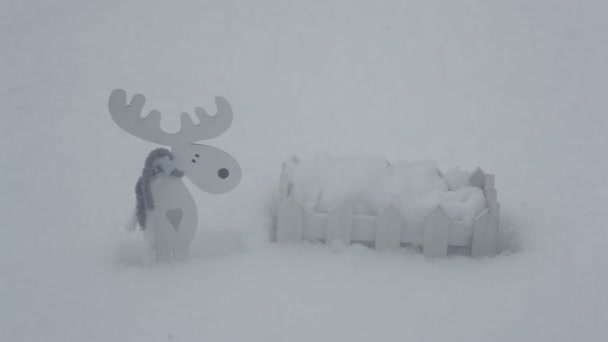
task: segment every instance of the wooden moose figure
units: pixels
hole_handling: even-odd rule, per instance
[[[181,131],[172,134],[164,132],[160,125],[160,111],[152,110],[147,117],[140,117],[145,101],[145,96],[136,93],[128,104],[125,90],[115,89],[111,94],[109,100],[109,111],[114,122],[125,131],[144,140],[170,147],[171,151],[164,149],[156,149],[150,153],[136,187],[137,200],[136,217],[144,236],[147,263],[187,258],[189,246],[197,230],[198,220],[197,208],[191,194],[181,179],[184,175],[202,190],[215,194],[225,193],[235,188],[241,180],[241,169],[236,160],[225,152],[216,148],[194,143],[200,141],[218,137],[229,128],[233,120],[233,112],[228,102],[222,97],[215,97],[218,113],[211,117],[200,107],[194,110],[201,123],[195,125],[187,113],[181,114]]]

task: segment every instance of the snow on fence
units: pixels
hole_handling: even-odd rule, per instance
[[[280,181],[280,205],[277,212],[276,239],[278,243],[295,243],[304,240],[331,243],[339,242],[347,245],[353,242],[371,244],[378,250],[397,248],[402,245],[411,245],[420,246],[424,255],[430,257],[443,257],[447,255],[449,247],[469,248],[473,257],[494,256],[497,252],[500,208],[495,187],[495,175],[486,174],[479,168],[470,175],[469,184],[481,188],[485,195],[487,209],[474,219],[472,229],[468,228],[462,220],[451,220],[443,209],[439,206],[421,221],[405,220],[397,209],[392,206],[387,207],[378,215],[365,215],[355,214],[352,206],[346,201],[339,202],[326,213],[309,213],[291,194],[291,187],[287,174],[283,171]]]

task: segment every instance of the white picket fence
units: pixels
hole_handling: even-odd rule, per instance
[[[348,202],[343,201],[334,206],[328,213],[309,213],[291,194],[291,184],[285,172],[281,174],[280,187],[281,203],[277,211],[276,226],[276,240],[280,243],[294,243],[304,240],[330,243],[339,242],[347,245],[354,241],[372,245],[379,250],[397,248],[402,245],[416,245],[421,247],[424,255],[430,257],[445,257],[448,253],[449,247],[468,248],[473,257],[494,256],[497,252],[500,206],[497,200],[497,192],[495,188],[495,175],[485,174],[479,167],[470,177],[470,184],[483,189],[486,197],[487,209],[474,220],[472,229],[459,220],[451,220],[441,207],[438,207],[422,221],[405,220],[396,208],[390,206],[376,216],[354,214],[354,209]]]

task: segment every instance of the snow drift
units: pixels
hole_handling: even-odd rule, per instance
[[[350,202],[357,214],[377,215],[391,204],[398,209],[406,220],[419,221],[440,205],[452,220],[463,220],[465,225],[470,227],[474,219],[486,209],[485,195],[482,189],[468,185],[469,172],[458,169],[452,169],[443,174],[435,162],[429,161],[389,163],[386,159],[378,157],[355,157],[337,158],[326,155],[319,155],[308,161],[298,161],[290,160],[285,163],[285,171],[291,184],[292,195],[306,210],[327,213],[330,208],[342,200]]]

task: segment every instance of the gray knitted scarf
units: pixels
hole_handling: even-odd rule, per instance
[[[169,150],[163,148],[159,148],[150,152],[146,159],[142,174],[138,180],[135,187],[136,199],[136,215],[139,226],[143,229],[145,229],[147,210],[154,210],[154,199],[151,190],[151,182],[161,172],[171,176],[180,177],[184,175],[182,171],[177,170],[173,161],[174,157]]]

